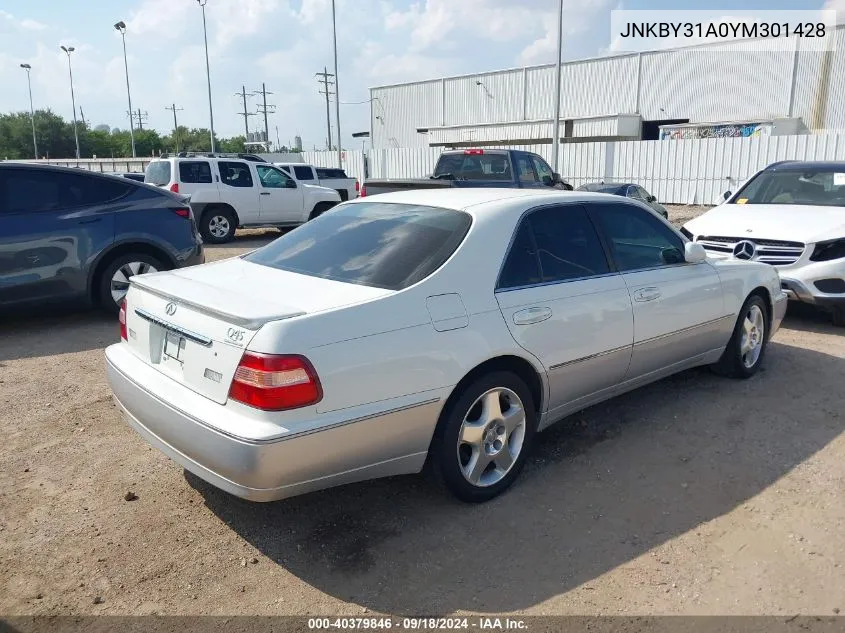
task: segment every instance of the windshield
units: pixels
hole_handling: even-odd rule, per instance
[[[461,243],[471,224],[471,216],[461,211],[412,205],[368,202],[344,205],[317,217],[262,248],[244,257],[247,261],[287,271],[339,281],[393,290],[401,290],[431,275],[448,259]]]
[[[144,178],[144,182],[160,186],[168,184],[171,176],[171,172],[170,163],[167,161],[154,161],[149,164],[146,170]]]
[[[457,154],[441,155],[435,168],[434,177],[452,178],[458,180],[513,181],[510,165],[507,155],[500,153],[496,154]]]
[[[776,170],[762,172],[754,178],[731,200],[730,204],[767,204],[845,206],[845,173],[826,170],[801,171],[797,170]]]

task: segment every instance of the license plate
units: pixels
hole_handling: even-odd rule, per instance
[[[173,332],[168,331],[165,338],[164,351],[165,356],[181,362],[183,360],[186,343],[186,339]]]

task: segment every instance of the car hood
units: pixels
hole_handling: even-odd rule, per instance
[[[317,185],[305,184],[303,183],[299,185],[307,190],[313,191],[317,193],[328,194],[334,194],[340,200],[340,194],[334,189],[328,187]]]
[[[684,224],[684,228],[696,236],[717,236],[768,239],[809,243],[845,236],[845,207],[765,204],[746,205],[734,204],[723,204]]]

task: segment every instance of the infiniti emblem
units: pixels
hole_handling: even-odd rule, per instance
[[[754,243],[744,239],[736,244],[733,250],[733,255],[736,259],[747,260],[751,260],[754,256],[756,252],[756,247]]]
[[[170,316],[174,315],[176,311],[177,307],[175,303],[170,302],[166,306],[165,310],[167,315]]]

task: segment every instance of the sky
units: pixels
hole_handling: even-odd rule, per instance
[[[172,113],[164,108],[175,103],[180,126],[208,127],[209,119],[201,8],[195,0],[0,0],[0,112],[29,110],[25,73],[19,64],[31,63],[34,107],[48,108],[70,120],[72,115],[67,59],[59,45],[75,46],[72,62],[76,103],[91,126],[129,127],[122,38],[112,25],[122,19],[127,25],[126,41],[133,108],[148,114],[147,125],[165,133],[172,129]],[[555,61],[557,0],[336,0],[341,126],[344,147],[360,147],[350,134],[369,130],[369,87],[551,62]],[[263,81],[270,92],[268,103],[277,106],[269,117],[270,139],[291,146],[295,135],[301,135],[305,149],[326,148],[325,102],[314,74],[326,67],[333,73],[331,0],[207,0],[206,10],[215,130],[220,138],[244,133],[243,104],[235,92],[260,90]],[[676,0],[564,0],[564,60],[605,55],[611,43],[610,12],[614,9],[676,10],[683,5]],[[734,0],[711,4],[695,3],[696,8],[726,9],[805,9],[834,8],[845,13],[845,0]],[[263,117],[249,117],[250,129],[263,128]],[[258,98],[249,97],[246,109],[255,113]]]

